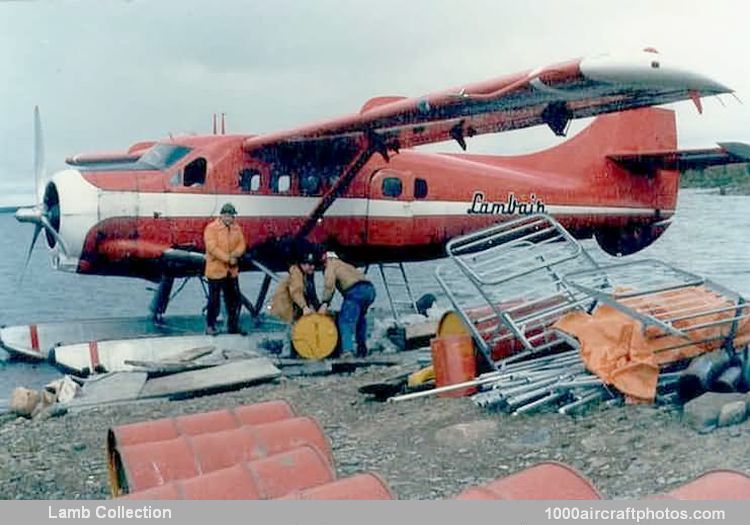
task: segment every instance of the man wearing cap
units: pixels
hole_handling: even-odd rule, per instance
[[[315,312],[320,306],[315,287],[314,277],[316,258],[314,253],[310,252],[303,255],[297,264],[293,264],[289,266],[288,274],[279,284],[271,301],[270,312],[288,323],[292,323],[302,316]]]
[[[343,303],[337,320],[341,344],[342,356],[354,355],[354,343],[356,338],[356,356],[363,357],[367,355],[367,345],[366,314],[368,309],[375,300],[375,289],[362,272],[353,266],[343,261],[333,252],[328,252],[323,256],[324,272],[324,289],[320,313],[325,313],[332,300],[336,288],[340,291],[343,297]]]
[[[291,264],[287,274],[281,281],[275,291],[269,307],[270,313],[289,324],[284,342],[283,353],[291,357],[295,356],[291,343],[292,325],[301,317],[315,312],[320,306],[315,287],[314,275],[317,258],[314,253],[308,252],[303,255],[296,264]]]
[[[204,231],[204,238],[206,253],[205,276],[208,282],[209,294],[207,309],[207,323],[206,334],[217,335],[216,323],[220,307],[220,295],[223,290],[225,304],[228,316],[227,325],[228,333],[240,333],[239,324],[239,314],[241,297],[238,283],[239,267],[239,260],[246,251],[246,242],[241,229],[235,222],[236,210],[232,203],[227,203],[222,206],[219,217],[207,225]]]

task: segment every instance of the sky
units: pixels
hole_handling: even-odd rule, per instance
[[[705,147],[723,140],[750,141],[750,78],[747,65],[750,47],[747,25],[750,6],[738,0],[699,1],[507,0],[376,0],[213,0],[0,0],[0,204],[26,204],[33,199],[33,106],[41,106],[48,174],[63,167],[65,157],[76,153],[121,150],[135,142],[180,133],[210,133],[212,113],[226,112],[229,133],[260,133],[286,129],[312,121],[354,112],[372,96],[394,94],[416,96],[443,88],[504,75],[581,56],[654,47],[667,59],[708,75],[734,89],[744,105],[728,95],[704,101],[703,116],[687,101],[675,105],[681,147]],[[558,141],[546,127],[476,138],[469,141],[469,152],[522,153],[548,147]],[[437,148],[455,152],[455,144]],[[573,133],[586,122],[573,125]]]

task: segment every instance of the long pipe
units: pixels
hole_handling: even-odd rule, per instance
[[[445,392],[449,392],[465,388],[489,383],[498,381],[496,377],[490,377],[488,378],[481,378],[470,381],[435,388],[430,390],[405,394],[388,398],[387,402],[393,402],[409,400],[434,395]]]

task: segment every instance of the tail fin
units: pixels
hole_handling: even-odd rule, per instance
[[[672,110],[650,107],[599,116],[587,127],[570,139],[552,148],[526,155],[504,157],[474,156],[477,161],[541,172],[554,172],[555,177],[566,178],[579,182],[585,180],[612,192],[622,197],[627,195],[634,205],[646,206],[658,209],[672,210],[675,206],[680,174],[674,169],[653,169],[648,172],[632,169],[616,160],[615,156],[657,151],[676,151],[677,142],[675,116]]]
[[[536,164],[540,167],[544,166],[555,165],[557,161],[565,161],[564,165],[557,164],[559,170],[563,175],[567,172],[574,174],[596,173],[602,167],[608,156],[614,153],[634,153],[648,151],[676,150],[677,145],[677,137],[674,111],[665,109],[651,107],[608,114],[598,117],[586,128],[569,140],[547,150],[514,158],[519,162]]]

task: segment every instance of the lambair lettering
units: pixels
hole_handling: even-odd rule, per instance
[[[531,193],[528,200],[519,200],[513,192],[509,192],[505,201],[495,202],[485,200],[485,194],[480,191],[476,191],[473,196],[471,206],[467,211],[468,214],[503,215],[528,215],[536,213],[544,213],[547,209],[542,199],[538,199],[535,194]]]

